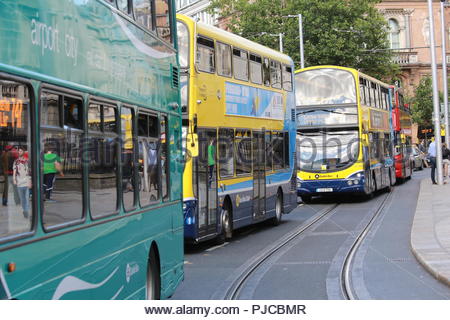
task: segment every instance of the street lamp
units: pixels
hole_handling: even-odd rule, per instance
[[[437,180],[437,184],[442,185],[443,183],[443,176],[442,155],[440,127],[440,117],[438,116],[440,112],[439,103],[439,99],[437,81],[437,75],[436,52],[435,43],[434,26],[433,7],[432,0],[428,0],[429,22],[430,43],[431,61],[432,77],[433,91],[433,107],[435,116],[434,119],[434,132],[435,136],[436,158]]]
[[[304,62],[304,56],[303,41],[303,37],[302,18],[302,14],[297,14],[299,15],[290,15],[284,16],[282,17],[289,18],[298,18],[299,22],[299,38],[300,56],[300,62],[302,70],[305,67]]]
[[[279,49],[282,54],[283,52],[283,38],[284,34],[283,33],[273,34],[265,32],[261,32],[256,35],[265,35],[277,37],[279,38],[279,48],[281,49]]]
[[[444,110],[444,114],[445,136],[445,141],[447,148],[450,148],[450,141],[449,136],[450,138],[449,128],[448,105],[448,98],[447,71],[446,48],[446,42],[445,23],[444,8],[444,4],[446,4],[446,0],[441,0],[441,24],[442,46],[442,70],[443,70],[442,74],[443,78]]]

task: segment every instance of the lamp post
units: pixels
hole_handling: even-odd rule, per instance
[[[448,88],[447,71],[446,48],[446,41],[445,24],[444,5],[446,2],[446,0],[441,0],[440,6],[441,8],[441,24],[442,46],[442,74],[443,78],[444,110],[444,114],[445,136],[445,142],[448,149],[450,146],[449,122],[448,109]]]
[[[442,185],[443,183],[442,151],[441,143],[440,124],[440,120],[439,113],[440,115],[439,100],[437,81],[437,75],[436,52],[435,41],[434,28],[433,5],[433,0],[428,0],[429,21],[429,25],[431,61],[432,77],[433,93],[433,97],[434,123],[435,144],[436,148],[436,161],[437,181],[438,185]]]
[[[290,18],[298,18],[299,24],[299,41],[300,59],[300,65],[302,69],[305,67],[304,62],[304,57],[303,38],[303,29],[302,24],[303,26],[302,18],[302,14],[297,14],[299,15],[288,15],[283,17]]]
[[[283,38],[284,34],[283,33],[273,34],[265,32],[261,32],[255,35],[266,35],[276,37],[280,38],[279,39],[279,49],[282,54],[283,52]]]

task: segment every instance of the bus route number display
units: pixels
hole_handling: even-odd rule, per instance
[[[8,99],[2,98],[4,99],[0,99],[0,127],[11,127],[15,129],[23,127],[23,101],[19,99],[11,98],[13,99]]]

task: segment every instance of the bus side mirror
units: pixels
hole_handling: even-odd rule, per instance
[[[199,153],[198,140],[198,136],[196,133],[192,133],[187,135],[187,149],[189,152],[191,157],[197,157]]]

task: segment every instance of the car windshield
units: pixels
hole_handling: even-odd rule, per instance
[[[358,156],[359,147],[358,130],[340,130],[338,131],[320,131],[304,133],[297,133],[297,143],[300,155],[298,164],[301,170],[310,171],[319,171],[323,172],[339,170],[350,165],[356,161]]]

